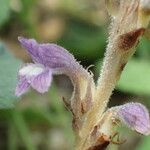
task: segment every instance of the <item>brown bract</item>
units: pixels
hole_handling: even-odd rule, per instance
[[[96,146],[93,146],[87,150],[105,150],[109,144],[110,142],[110,138],[103,134],[102,134],[96,143],[98,143],[94,145]]]
[[[118,48],[122,50],[126,51],[133,47],[138,41],[137,40],[139,37],[140,36],[144,34],[145,30],[144,28],[139,28],[141,29],[137,29],[133,31],[129,32],[119,36],[118,43]]]

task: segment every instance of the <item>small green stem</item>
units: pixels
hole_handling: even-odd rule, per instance
[[[19,134],[22,139],[22,140],[24,143],[26,147],[26,150],[37,150],[37,149],[33,143],[32,142],[31,136],[29,132],[29,130],[25,121],[22,115],[22,113],[17,110],[13,110],[15,111],[12,111],[12,119],[15,125],[16,129],[17,129]]]

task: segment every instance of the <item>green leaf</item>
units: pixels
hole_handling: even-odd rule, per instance
[[[145,60],[133,59],[131,59],[125,68],[123,72],[119,82],[117,86],[119,90],[130,93],[134,94],[143,95],[150,95],[150,62]]]
[[[10,0],[0,0],[0,26],[9,18],[10,8]]]
[[[142,139],[142,140],[138,145],[136,149],[137,150],[149,150],[150,148],[150,137],[146,137]]]
[[[4,46],[0,42],[0,108],[7,108],[12,107],[14,103],[17,99],[14,93],[17,81],[17,75],[18,69],[21,63],[20,61],[16,59],[8,52]]]
[[[149,39],[143,38],[142,37],[138,46],[138,48],[136,52],[136,55],[141,59],[145,59],[149,60],[150,58],[150,50],[149,52],[150,43]]]

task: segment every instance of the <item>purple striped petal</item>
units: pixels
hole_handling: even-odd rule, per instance
[[[19,96],[23,94],[28,90],[29,86],[30,86],[36,90],[41,93],[47,92],[51,84],[52,79],[52,75],[51,70],[46,68],[43,66],[39,64],[27,64],[27,65],[20,69],[19,72],[19,80],[16,90],[16,95]]]
[[[150,120],[148,111],[145,106],[139,103],[127,103],[127,104],[120,106],[119,106],[114,109],[117,109],[117,117],[124,123],[129,127],[134,130],[138,132],[139,133],[146,135],[150,134]]]
[[[26,48],[30,54],[33,60],[34,61],[39,63],[43,63],[42,62],[39,57],[37,49],[38,49],[38,45],[36,41],[34,39],[30,39],[30,41],[28,41],[28,40],[21,37],[18,37],[18,40],[21,42],[22,46]]]
[[[48,91],[49,87],[51,84],[52,79],[52,75],[50,71],[48,70],[42,73],[37,76],[33,77],[31,81],[31,86],[39,92],[42,93],[44,93]]]
[[[17,97],[18,96],[19,97],[20,96],[26,92],[28,91],[26,90],[28,90],[30,85],[27,80],[25,76],[20,76],[19,79],[16,89],[15,93]]]

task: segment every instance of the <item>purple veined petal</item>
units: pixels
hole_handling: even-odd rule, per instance
[[[36,40],[32,39],[28,40],[24,38],[20,37],[18,37],[18,39],[24,48],[26,48],[31,56],[34,62],[42,63],[41,59],[40,58],[37,49],[38,51],[38,42],[37,44]]]
[[[15,95],[19,97],[20,96],[26,92],[28,91],[26,90],[28,90],[30,85],[27,80],[25,76],[20,76],[19,79],[15,92]]]
[[[113,109],[117,110],[117,114],[116,118],[117,117],[130,128],[138,132],[139,133],[146,135],[150,134],[150,119],[148,111],[145,106],[139,103],[129,103],[125,104],[121,106],[116,107]]]
[[[19,72],[19,82],[16,89],[16,95],[19,96],[25,93],[29,87],[30,86],[36,90],[41,93],[47,92],[52,80],[52,73],[50,69],[44,67],[43,65],[39,64],[27,64],[27,65],[20,69]]]
[[[61,68],[74,70],[74,69],[79,67],[80,66],[76,61],[72,54],[70,54],[67,50],[62,47],[55,44],[39,44],[33,39],[28,39],[21,37],[18,38],[23,47],[26,48],[35,63],[43,64],[46,68],[47,67],[55,69]]]
[[[52,74],[50,70],[46,70],[46,71],[42,73],[37,76],[33,77],[31,80],[31,86],[36,90],[41,93],[43,93],[47,92],[51,84],[52,78]]]

